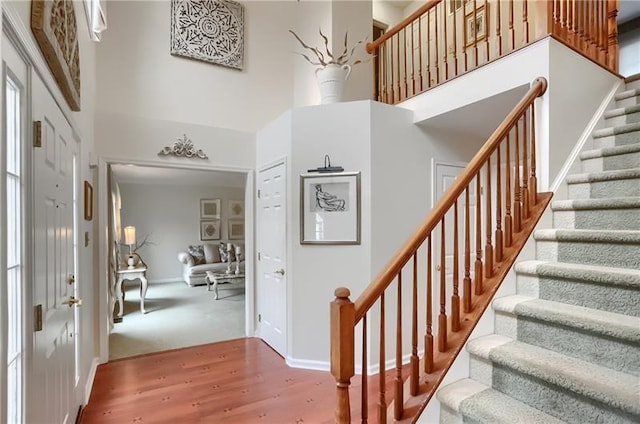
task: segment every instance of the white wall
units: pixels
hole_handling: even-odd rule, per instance
[[[619,34],[618,38],[619,44],[619,73],[625,77],[640,73],[640,28],[638,28]]]
[[[217,244],[228,241],[228,200],[244,200],[244,188],[224,187],[191,187],[167,185],[120,183],[122,206],[121,214],[123,227],[131,225],[136,227],[136,237],[139,242],[147,235],[152,243],[141,248],[138,253],[148,266],[147,277],[150,283],[158,282],[183,281],[182,273],[183,267],[176,257],[179,252],[186,251],[188,246],[206,243]],[[200,199],[221,199],[221,240],[200,241]],[[230,242],[244,244],[244,240],[233,240]],[[128,253],[128,247],[123,247],[123,254]]]
[[[373,19],[388,26],[388,30],[404,19],[403,10],[395,1],[372,1],[372,9]]]

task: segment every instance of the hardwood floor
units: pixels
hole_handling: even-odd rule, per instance
[[[117,360],[100,366],[97,371],[90,400],[79,421],[83,424],[142,423],[332,423],[335,398],[335,382],[330,373],[289,368],[281,357],[259,339],[247,338]]]

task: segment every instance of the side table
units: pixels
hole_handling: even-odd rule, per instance
[[[141,313],[145,314],[144,302],[147,290],[148,283],[146,277],[147,266],[141,259],[134,268],[130,268],[126,265],[120,265],[117,271],[118,278],[115,287],[116,298],[119,306],[118,318],[123,316],[123,298],[122,285],[124,280],[134,280],[138,279],[141,281],[140,298],[140,307]]]

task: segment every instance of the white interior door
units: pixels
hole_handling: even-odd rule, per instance
[[[285,163],[260,171],[258,175],[258,187],[259,193],[257,202],[258,262],[257,283],[258,303],[258,330],[260,337],[282,356],[286,355],[287,280],[286,267],[286,191]]]
[[[33,203],[34,225],[34,305],[42,305],[42,330],[34,333],[33,371],[29,422],[74,423],[80,401],[75,388],[75,375],[76,351],[74,347],[75,327],[74,306],[69,302],[73,300],[75,279],[74,234],[74,190],[76,143],[70,126],[39,76],[33,71],[32,78],[33,120],[41,122],[42,147],[35,147],[33,153],[34,190]]]

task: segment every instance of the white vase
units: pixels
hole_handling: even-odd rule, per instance
[[[329,64],[322,68],[318,68],[315,72],[319,87],[321,99],[321,104],[329,104],[339,102],[341,101],[345,83],[351,72],[351,67],[348,65]]]

